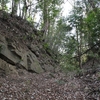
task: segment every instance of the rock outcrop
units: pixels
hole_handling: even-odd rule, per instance
[[[6,75],[13,74],[18,75],[18,72],[16,71],[16,67],[8,63],[1,59],[0,60],[0,76],[1,76],[5,77]]]
[[[54,71],[56,66],[54,59],[48,54],[46,50],[43,46],[43,43],[41,39],[41,35],[42,33],[35,29],[33,27],[30,23],[25,20],[21,19],[22,18],[15,16],[16,17],[12,17],[8,14],[5,15],[7,16],[4,20],[4,15],[2,14],[6,12],[4,12],[0,11],[0,62],[5,61],[3,62],[11,66],[15,66],[17,68],[23,68],[31,72],[41,73],[45,71]],[[3,65],[2,67],[2,62],[0,65],[0,69],[3,70],[5,69],[3,68],[8,67]]]

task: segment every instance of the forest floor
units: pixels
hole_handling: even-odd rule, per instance
[[[2,76],[0,76],[0,100],[100,100],[100,72],[99,72],[92,74],[80,75],[76,77],[71,73],[70,73],[66,75],[65,74],[61,72],[53,73],[49,72],[45,72],[41,74],[31,73],[23,69],[18,69],[18,75],[13,74]],[[29,30],[34,30],[28,26],[31,24],[24,24],[27,22],[18,17],[14,18],[11,18],[10,15],[7,17],[1,17],[4,16],[6,14],[4,12],[4,15],[0,12],[0,20],[1,18],[0,27],[0,33],[4,34],[2,35],[7,35],[7,38],[9,33],[9,37],[20,37],[22,40],[21,36],[26,36],[27,31],[32,32]],[[35,41],[36,43],[36,40]]]
[[[95,74],[91,75],[87,74],[89,75],[79,77],[75,77],[70,75],[65,75],[64,73],[58,72],[60,73],[55,73],[47,72],[40,74],[30,73],[24,70],[20,69],[18,71],[19,75],[8,75],[4,77],[0,77],[0,100],[100,100],[100,82],[96,75]]]

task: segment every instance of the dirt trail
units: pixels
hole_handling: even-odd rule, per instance
[[[74,78],[76,77],[71,78],[61,73],[57,74],[48,72],[41,74],[33,74],[23,70],[19,70],[19,76],[17,75],[9,75],[5,77],[1,77],[0,80],[0,100],[100,100],[100,96],[95,92],[97,91],[92,91],[95,93],[89,92],[89,90],[88,81],[87,83],[85,79],[84,83],[81,78]],[[96,86],[100,86],[99,82],[95,83]],[[93,83],[89,84],[92,86]]]

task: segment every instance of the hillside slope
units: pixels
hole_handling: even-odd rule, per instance
[[[66,75],[59,70],[58,66],[59,66],[56,60],[56,56],[50,49],[44,41],[43,43],[42,37],[43,33],[40,31],[35,29],[30,23],[25,20],[24,20],[19,17],[15,16],[11,17],[10,14],[0,11],[0,100],[100,100],[100,71],[99,69],[94,72],[93,73],[94,69],[92,71],[90,67],[90,66],[97,65],[95,66],[100,65],[100,63],[92,61],[87,62],[83,67],[85,68],[85,67],[90,69],[88,73],[87,68],[84,74],[76,76],[73,75],[73,72],[67,73],[67,75]]]
[[[25,20],[24,20],[17,16],[11,17],[10,14],[8,14],[5,12],[0,11],[0,61],[3,62],[5,61],[5,64],[7,64],[7,66],[15,66],[17,68],[23,68],[29,71],[39,73],[46,71],[54,71],[57,64],[56,64],[54,59],[54,55],[50,49],[47,48],[49,47],[45,47],[45,43],[43,42],[42,41],[42,35],[43,33],[35,29],[34,28],[30,23]],[[0,63],[1,67],[2,65],[3,67],[4,63]],[[5,68],[10,70],[9,68]],[[4,70],[3,68],[0,69]],[[2,61],[3,59],[4,61]]]

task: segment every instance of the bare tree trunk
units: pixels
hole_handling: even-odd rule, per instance
[[[1,0],[1,5],[3,11],[5,8],[5,4],[4,0]]]
[[[78,30],[76,26],[76,28],[77,39],[78,46],[77,47],[77,53],[78,57],[77,55],[78,58],[79,68],[82,68],[81,57],[81,45],[79,41],[80,41],[79,38],[79,31],[77,31]]]
[[[18,6],[19,4],[19,15],[21,18],[21,11],[22,13],[21,4],[21,0],[20,0]]]
[[[24,0],[23,10],[22,17],[24,20],[26,18],[28,9],[28,5],[26,0]]]
[[[86,7],[86,13],[87,15],[89,11],[89,7],[88,4],[86,0],[84,0],[84,3]]]
[[[28,17],[32,16],[31,15],[32,5],[32,1],[30,1],[29,13],[29,16]]]
[[[44,25],[43,29],[44,33],[44,37],[45,39],[49,26],[49,21],[48,14],[48,10],[47,1],[44,0],[43,5],[43,25]]]
[[[17,15],[18,3],[18,1],[14,0],[12,0],[12,11],[11,15],[14,16],[12,15]]]
[[[91,8],[92,6],[92,10],[93,9],[97,8],[95,6],[94,0],[88,0],[88,3],[89,1]]]

